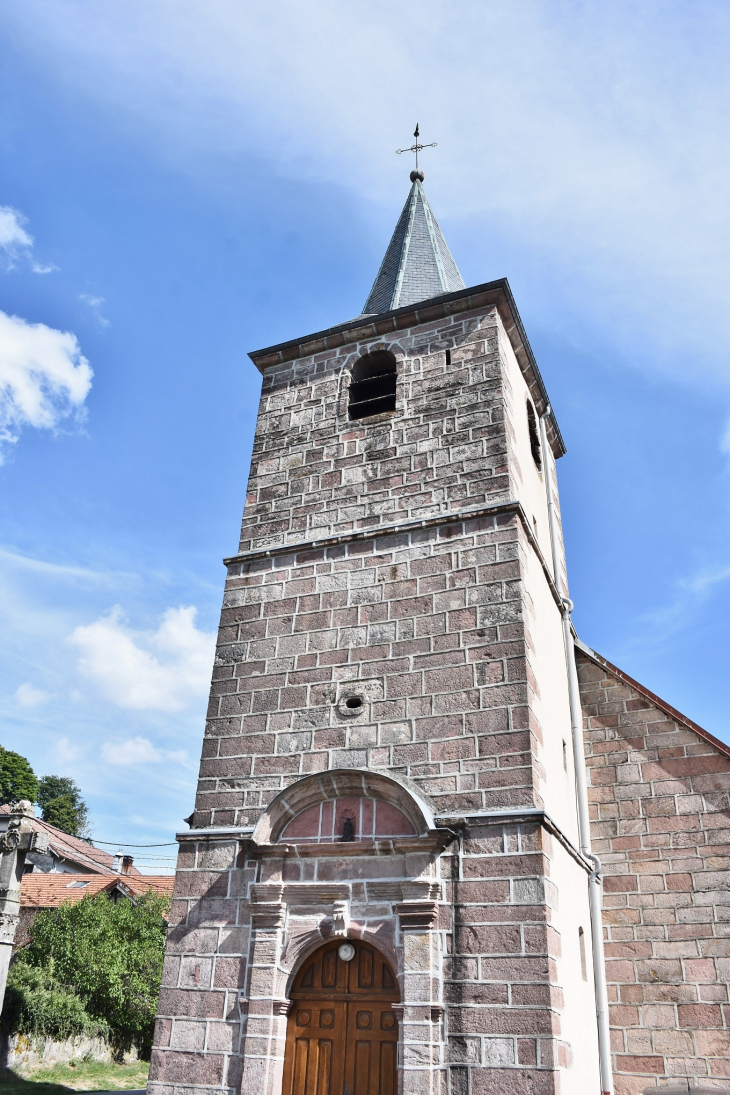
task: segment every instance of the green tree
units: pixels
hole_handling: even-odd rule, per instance
[[[17,955],[14,968],[21,965],[41,970],[52,970],[53,983],[81,1000],[85,1011],[90,1018],[107,1024],[119,1050],[135,1044],[144,1054],[150,1051],[162,970],[169,899],[150,893],[139,899],[113,901],[105,894],[84,897],[80,902],[63,904],[58,909],[40,910],[30,929],[30,941]]]
[[[38,792],[38,781],[27,759],[16,753],[0,746],[0,804],[6,804],[24,799],[35,802]]]
[[[41,809],[42,819],[72,836],[88,837],[88,809],[74,780],[68,777],[49,775],[39,779],[36,800]]]
[[[61,1040],[80,1035],[108,1037],[110,1032],[107,1024],[88,1015],[83,1002],[76,994],[59,984],[54,975],[54,966],[51,958],[46,966],[39,968],[32,967],[23,962],[14,962],[10,967],[4,1004],[2,1012],[2,1026],[7,1032],[49,1037]]]

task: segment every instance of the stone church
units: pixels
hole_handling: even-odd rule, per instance
[[[506,279],[466,288],[425,195],[422,174],[414,170],[410,192],[362,314],[340,325],[250,354],[262,375],[262,393],[238,553],[230,557],[195,808],[180,848],[149,1090],[156,1095],[580,1095],[730,1091],[730,749],[581,642],[572,626],[556,473],[565,443]]]

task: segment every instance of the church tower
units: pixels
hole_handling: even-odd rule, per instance
[[[506,279],[466,288],[424,192],[422,173],[413,171],[411,190],[361,316],[337,326],[250,354],[262,376],[262,392],[239,548],[230,558],[194,814],[180,850],[149,1090],[164,1095],[235,1093],[250,1095],[589,1095],[612,1089],[605,1063],[605,992],[600,934],[592,931],[601,897],[588,839],[581,729],[555,466],[565,447]]]

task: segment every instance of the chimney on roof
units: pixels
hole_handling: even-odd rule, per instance
[[[133,857],[129,855],[123,855],[121,862],[121,874],[127,875],[131,873],[133,862]]]

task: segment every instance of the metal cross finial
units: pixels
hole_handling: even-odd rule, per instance
[[[411,173],[411,178],[415,181],[414,175],[423,179],[423,173],[419,172],[418,163],[418,153],[425,148],[432,147],[437,147],[437,143],[433,142],[429,144],[422,144],[418,142],[419,134],[419,124],[417,123],[414,133],[416,140],[414,144],[408,148],[404,148],[396,150],[396,154],[401,154],[405,152],[415,152],[416,166],[415,173]]]

